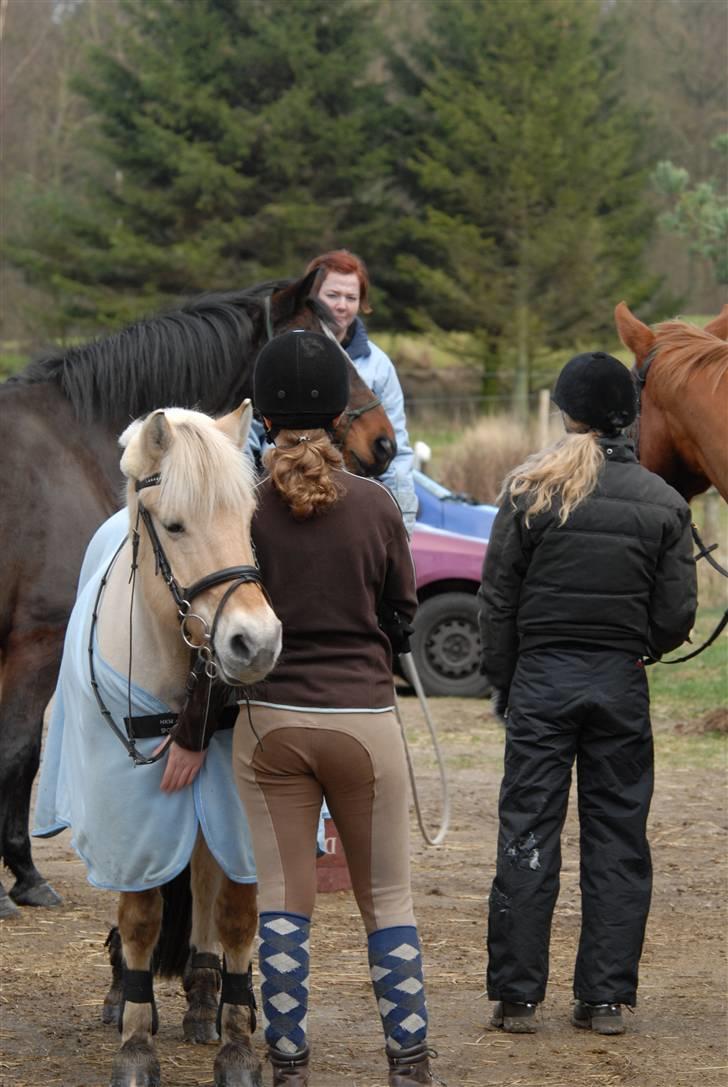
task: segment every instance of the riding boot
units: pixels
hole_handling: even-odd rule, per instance
[[[291,1054],[285,1054],[269,1045],[267,1053],[273,1068],[273,1087],[307,1087],[309,1080],[309,1057],[310,1053],[308,1047],[301,1051]]]
[[[434,1080],[429,1063],[430,1058],[436,1056],[436,1052],[428,1047],[425,1041],[406,1050],[402,1049],[394,1051],[387,1045],[386,1052],[389,1064],[389,1087],[408,1087],[416,1085],[432,1085],[440,1081]]]

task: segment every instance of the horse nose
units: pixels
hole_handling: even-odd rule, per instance
[[[243,635],[238,633],[231,638],[231,649],[236,658],[243,663],[247,664],[250,660],[251,654],[250,648],[246,639]]]
[[[397,450],[397,446],[395,441],[385,436],[381,436],[376,439],[374,443],[374,449],[377,462],[385,467],[389,464],[396,454]]]
[[[252,643],[242,634],[238,633],[231,638],[230,649],[236,664],[257,675],[261,678],[270,671],[276,662],[279,650],[279,642],[263,645]]]

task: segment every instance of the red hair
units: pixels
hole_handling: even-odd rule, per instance
[[[369,287],[369,278],[367,269],[363,260],[351,252],[345,249],[340,249],[327,252],[313,259],[306,268],[306,274],[318,269],[322,269],[326,275],[333,273],[344,275],[355,274],[358,278],[360,290],[360,308],[362,313],[369,314],[373,311],[368,301]]]

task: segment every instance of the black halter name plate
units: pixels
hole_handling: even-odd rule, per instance
[[[147,739],[166,736],[174,729],[178,719],[178,713],[165,713],[163,714],[132,716],[123,718],[129,736],[135,739]]]

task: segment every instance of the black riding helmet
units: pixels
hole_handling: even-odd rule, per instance
[[[553,402],[574,420],[606,434],[614,434],[626,427],[634,420],[637,410],[637,393],[629,370],[617,359],[603,352],[593,352],[578,355],[568,361],[559,374],[552,396]]]
[[[276,433],[281,429],[330,429],[333,420],[345,409],[349,395],[348,360],[342,348],[333,340],[322,334],[303,330],[291,330],[275,337],[262,349],[255,363],[253,379],[253,398],[256,411],[272,423],[271,433]]]

